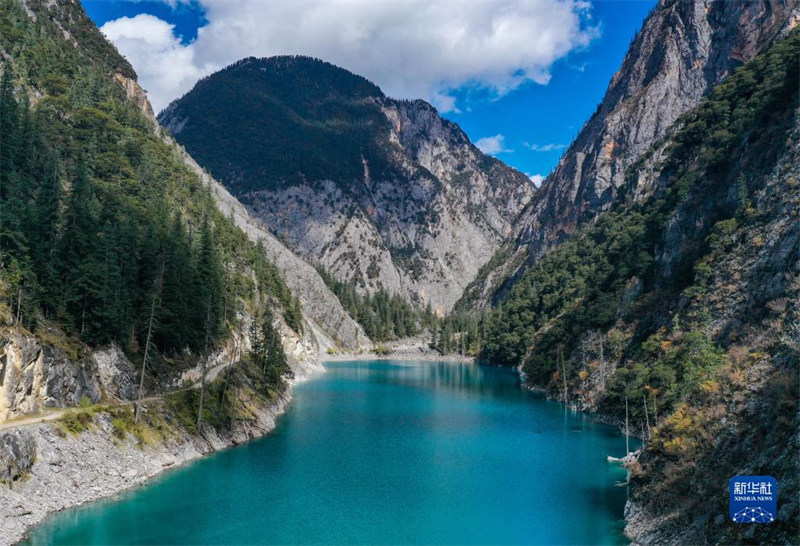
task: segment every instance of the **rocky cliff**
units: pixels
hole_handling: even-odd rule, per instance
[[[249,441],[271,431],[292,398],[290,391],[277,396],[266,394],[256,372],[236,361],[231,352],[241,350],[232,344],[212,356],[208,389],[218,388],[222,382],[230,381],[230,419],[219,422],[215,419],[201,425],[199,431],[193,424],[196,407],[187,403],[187,391],[177,391],[159,396],[149,394],[140,424],[134,424],[130,389],[137,385],[137,376],[130,363],[116,347],[88,353],[85,361],[76,366],[63,356],[53,357],[59,351],[27,335],[15,333],[5,338],[6,355],[22,352],[35,359],[20,368],[12,358],[13,369],[0,376],[0,384],[26,396],[10,400],[10,415],[48,408],[53,412],[44,414],[48,422],[25,422],[11,428],[0,418],[0,522],[0,545],[14,544],[23,538],[25,532],[53,512],[111,496],[124,490],[142,485],[158,474],[214,451]],[[314,342],[291,337],[289,327],[280,325],[291,366],[297,381],[320,371]],[[159,385],[150,385],[151,389],[174,389],[174,382],[199,380],[200,370],[185,370],[180,376],[162,377]],[[46,371],[46,385],[36,387],[40,370]],[[77,404],[75,396],[86,397],[77,409],[63,409]],[[244,331],[241,336],[246,348],[251,341]],[[28,392],[29,377],[33,377],[34,390]],[[0,402],[9,403],[2,392]]]
[[[254,218],[240,202],[224,187],[199,166],[190,155],[182,153],[183,160],[209,188],[220,211],[235,222],[251,241],[259,245],[269,259],[285,277],[287,285],[300,298],[305,318],[312,330],[314,342],[320,352],[325,352],[328,348],[354,350],[371,347],[372,343],[362,328],[346,311],[339,300],[331,291],[314,267],[290,250],[265,228],[263,223]]]
[[[649,15],[633,41],[620,69],[612,78],[603,100],[515,224],[511,236],[491,267],[484,268],[465,296],[464,305],[486,305],[502,296],[528,266],[575,231],[580,223],[591,220],[617,202],[626,177],[626,170],[638,160],[658,141],[670,133],[679,117],[696,106],[717,85],[733,73],[735,69],[769,47],[775,40],[800,22],[800,7],[795,0],[765,0],[742,2],[706,0],[661,0]],[[652,188],[644,174],[639,185],[633,189],[639,198],[645,197]],[[657,152],[651,155],[639,171],[653,170],[660,158]]]
[[[796,101],[791,130],[782,141],[786,143],[771,171],[758,181],[744,221],[721,223],[713,234],[712,250],[706,258],[709,273],[700,288],[682,292],[684,310],[707,316],[706,327],[726,349],[726,364],[658,429],[632,470],[632,493],[626,511],[626,532],[636,543],[795,543],[800,532],[800,492],[798,392],[800,385],[800,241],[800,114]],[[778,480],[779,500],[776,522],[768,526],[737,526],[728,521],[727,479],[737,475],[772,475]],[[695,203],[677,212],[665,234],[660,261],[665,265],[681,254],[673,250],[688,245],[687,226],[703,225],[699,218],[709,213]],[[710,204],[714,197],[706,196],[705,203]]]
[[[579,409],[603,414],[646,440],[640,456],[629,459],[630,487],[626,533],[637,543],[794,543],[798,534],[797,434],[800,427],[798,400],[800,269],[800,190],[799,29],[792,30],[713,89],[700,105],[680,118],[673,133],[655,145],[630,168],[620,189],[620,198],[592,222],[586,222],[524,272],[489,319],[483,357],[491,362],[521,367],[529,384]],[[737,525],[727,519],[728,480],[737,475],[771,475],[779,481],[779,512],[771,525]]]
[[[479,267],[488,261],[510,231],[511,223],[533,195],[534,187],[526,176],[479,152],[456,125],[441,118],[432,106],[422,101],[395,101],[366,80],[323,62],[301,57],[279,57],[268,59],[245,59],[199,82],[191,92],[168,107],[158,118],[199,162],[233,191],[287,246],[307,260],[325,267],[341,280],[348,280],[373,293],[381,287],[442,312],[449,311]]]

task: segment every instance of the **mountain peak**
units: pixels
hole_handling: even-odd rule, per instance
[[[214,75],[229,74],[251,78],[253,83],[268,85],[279,91],[283,90],[281,85],[304,86],[313,94],[308,98],[323,99],[330,93],[345,94],[352,98],[384,97],[384,94],[379,87],[367,79],[326,61],[314,57],[299,55],[280,55],[269,57],[247,57],[230,65]]]
[[[210,171],[258,214],[269,228],[303,257],[330,270],[339,279],[354,282],[371,293],[383,288],[445,312],[450,309],[467,281],[490,258],[533,193],[533,185],[525,175],[478,151],[456,124],[441,118],[433,107],[424,101],[393,100],[368,80],[319,59],[295,56],[263,58],[246,58],[200,81],[193,90],[162,113],[159,119],[203,166]]]

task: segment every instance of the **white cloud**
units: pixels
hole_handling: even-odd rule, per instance
[[[140,14],[133,17],[125,17],[105,23],[101,29],[133,66],[139,76],[140,83],[148,92],[148,96],[157,111],[162,108],[173,99],[185,93],[203,74],[204,70],[198,66],[194,54],[193,48],[184,46],[174,34],[174,26],[154,16],[147,14]]]
[[[536,152],[545,152],[558,151],[563,149],[567,146],[563,144],[544,144],[542,145],[525,142],[524,146]]]
[[[528,173],[526,173],[534,185],[535,187],[539,188],[544,180],[545,176],[538,174],[534,174],[532,175]]]
[[[127,57],[139,74],[144,87],[150,89],[156,110],[189,90],[198,78],[246,56],[264,57],[281,54],[300,54],[318,57],[363,75],[380,85],[388,95],[400,98],[425,98],[444,111],[458,110],[453,91],[465,85],[487,90],[499,97],[529,80],[543,85],[549,81],[552,64],[577,49],[587,46],[600,32],[592,23],[590,3],[580,0],[508,0],[504,1],[376,2],[371,0],[329,1],[198,0],[208,21],[191,44],[183,45],[172,35],[170,25],[146,14],[105,23],[102,29]]]
[[[473,144],[484,153],[491,155],[495,155],[500,153],[511,152],[512,150],[505,149],[505,137],[501,133],[496,135],[482,138],[480,138]]]

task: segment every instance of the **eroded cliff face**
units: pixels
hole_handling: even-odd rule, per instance
[[[704,96],[740,66],[770,46],[779,37],[800,22],[800,7],[795,0],[763,0],[744,2],[705,0],[680,1],[662,0],[652,12],[633,41],[620,69],[611,80],[605,97],[515,225],[498,267],[484,270],[468,291],[466,300],[486,306],[503,293],[521,271],[571,234],[579,223],[593,219],[618,200],[620,191],[626,182],[626,171],[663,137],[669,135],[680,116],[698,105]],[[638,164],[637,184],[632,188],[638,198],[644,198],[652,191],[653,171],[660,158],[657,152]]]
[[[631,494],[626,510],[626,535],[640,544],[687,543],[795,543],[798,535],[800,476],[798,463],[800,415],[797,411],[800,355],[800,185],[800,114],[796,114],[794,128],[787,140],[787,149],[754,195],[748,222],[724,233],[719,244],[721,248],[710,255],[711,270],[707,288],[694,298],[684,295],[684,307],[702,309],[708,316],[708,330],[724,344],[729,364],[718,373],[705,389],[690,399],[662,425],[633,468]],[[732,524],[728,519],[728,479],[738,475],[772,475],[779,482],[779,510],[774,524],[745,526]],[[682,226],[695,223],[699,207],[677,211],[675,228],[664,234],[665,246],[680,247],[693,237]],[[663,252],[659,260],[667,265],[673,256]],[[682,444],[669,440],[684,435]]]
[[[29,413],[39,412],[49,408],[56,408],[76,405],[84,397],[92,402],[100,401],[103,389],[95,363],[85,355],[73,363],[60,349],[48,345],[44,345],[36,338],[11,328],[4,328],[0,336],[2,343],[0,350],[0,422]],[[114,363],[108,362],[106,369],[112,367]]]
[[[443,313],[450,311],[467,284],[511,232],[512,223],[534,194],[534,185],[525,175],[478,151],[458,126],[441,118],[433,107],[423,101],[398,101],[389,98],[366,80],[320,61],[297,56],[266,59],[246,59],[199,82],[194,89],[159,115],[160,121],[191,154],[227,186],[272,233],[309,263],[321,265],[336,276],[372,293],[382,288]],[[217,103],[221,93],[231,98],[225,106]]]
[[[147,119],[152,122],[155,128],[157,125],[157,121],[151,105],[145,92],[138,83],[135,78],[127,77],[120,73],[114,75],[115,81],[122,87],[125,92],[127,99],[137,105]]]
[[[250,215],[248,211],[226,188],[207,173],[187,153],[182,152],[181,156],[186,163],[210,189],[218,207],[225,215],[233,219],[237,226],[254,242],[261,244],[267,256],[283,275],[287,285],[300,298],[305,318],[311,328],[303,338],[314,345],[318,354],[324,352],[329,348],[339,348],[353,351],[372,346],[371,342],[360,325],[350,316],[313,267],[289,249],[267,230],[262,222]]]
[[[488,261],[510,231],[511,222],[533,195],[534,188],[524,175],[509,175],[508,169],[477,151],[458,128],[440,118],[432,107],[423,101],[407,102],[378,99],[378,105],[393,127],[389,135],[393,159],[406,173],[406,178],[389,180],[372,177],[369,164],[365,159],[363,179],[349,189],[329,180],[297,184],[287,188],[249,192],[242,196],[254,214],[291,248],[309,261],[321,264],[338,278],[350,280],[372,293],[382,287],[393,293],[405,294],[411,301],[445,314],[451,309],[480,267]]]

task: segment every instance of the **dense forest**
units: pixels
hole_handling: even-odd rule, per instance
[[[355,285],[338,280],[324,268],[318,266],[317,270],[323,280],[340,301],[343,307],[363,328],[366,334],[375,342],[387,341],[419,334],[424,326],[429,325],[434,318],[430,310],[421,312],[410,304],[401,296],[394,294],[390,294],[382,288],[374,294],[362,294],[357,291]]]
[[[148,323],[154,326],[151,342],[160,355],[202,354],[227,337],[246,305],[251,315],[266,307],[280,309],[288,325],[299,333],[303,325],[299,307],[275,267],[265,259],[264,253],[214,207],[213,197],[170,147],[157,136],[154,125],[126,95],[112,75],[133,76],[133,71],[78,8],[69,3],[57,7],[68,11],[69,30],[47,17],[30,18],[15,0],[0,0],[0,50],[7,52],[0,83],[0,289],[4,322],[22,325],[44,339],[68,345],[71,338],[95,346],[115,341],[132,356],[143,349]],[[76,47],[60,39],[66,31],[82,39]],[[41,15],[49,8],[36,5]]]
[[[251,190],[268,189],[303,181],[328,180],[345,183],[340,186],[347,192],[351,181],[363,179],[364,161],[368,162],[373,177],[392,178],[390,163],[391,144],[382,135],[388,130],[388,121],[373,100],[383,98],[383,92],[368,80],[320,60],[301,56],[280,56],[266,59],[246,58],[197,83],[193,91],[180,100],[181,117],[177,126],[167,128],[180,133],[181,144],[215,176],[238,194],[244,194]],[[228,144],[222,147],[218,145],[221,138]],[[161,115],[161,119],[171,111],[169,107]]]
[[[765,218],[750,201],[784,150],[798,100],[798,58],[800,54],[800,32],[795,31],[764,54],[739,69],[699,107],[679,120],[679,129],[666,144],[660,181],[652,197],[640,203],[623,197],[620,204],[594,222],[585,226],[528,270],[489,319],[481,351],[482,360],[502,365],[520,366],[533,384],[548,385],[567,402],[594,379],[603,384],[605,410],[620,415],[626,400],[636,400],[628,409],[638,431],[655,424],[653,410],[663,417],[698,390],[714,388],[715,372],[727,361],[723,349],[736,339],[732,331],[712,335],[709,310],[703,304],[716,262],[735,250],[732,240]],[[668,237],[681,237],[677,250],[666,251]],[[676,232],[676,218],[694,224]],[[635,183],[636,164],[630,171],[630,194]],[[611,360],[624,364],[612,376]],[[744,238],[737,245],[764,244]]]
[[[318,272],[330,289],[339,299],[347,312],[362,326],[369,337],[376,342],[390,341],[413,336],[427,336],[427,345],[443,354],[458,354],[462,356],[479,356],[482,341],[485,334],[486,316],[462,313],[442,317],[435,314],[429,306],[422,310],[410,304],[401,296],[390,294],[382,289],[374,294],[361,294],[353,284],[337,280],[322,267],[317,267]]]

